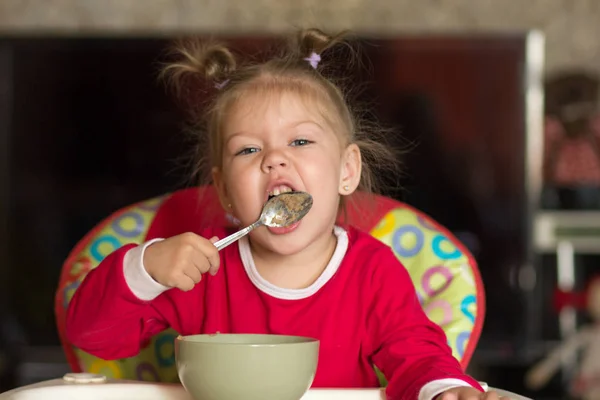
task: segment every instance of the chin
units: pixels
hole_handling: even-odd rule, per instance
[[[309,246],[308,244],[304,245],[302,243],[298,243],[298,241],[289,241],[289,243],[281,243],[275,244],[268,246],[268,249],[275,254],[282,256],[292,256],[300,253]]]
[[[305,235],[299,235],[295,232],[283,234],[272,234],[265,229],[263,232],[258,232],[252,239],[257,244],[268,251],[282,255],[292,255],[300,252],[308,246],[310,242]]]

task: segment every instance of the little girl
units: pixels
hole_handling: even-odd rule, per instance
[[[65,334],[73,345],[103,359],[118,359],[136,355],[145,341],[170,326],[182,335],[205,333],[260,333],[308,336],[320,339],[320,359],[313,387],[378,387],[375,364],[388,379],[387,397],[399,400],[499,399],[495,393],[484,393],[476,381],[464,373],[448,347],[444,332],[424,315],[408,273],[386,245],[351,226],[335,225],[345,199],[357,190],[369,191],[374,181],[365,159],[369,158],[385,162],[391,156],[383,144],[365,138],[340,89],[321,73],[321,59],[344,41],[315,30],[301,31],[295,47],[282,56],[260,64],[239,66],[229,49],[218,45],[181,44],[177,52],[180,58],[164,70],[180,93],[189,92],[195,77],[213,83],[215,95],[207,110],[206,121],[212,177],[223,207],[244,227],[255,221],[269,196],[293,190],[311,193],[314,205],[304,219],[289,228],[258,228],[234,245],[218,252],[213,242],[231,233],[224,229],[198,227],[195,221],[156,217],[144,245],[126,245],[112,253],[86,277],[69,304]]]

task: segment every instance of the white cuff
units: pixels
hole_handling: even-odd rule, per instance
[[[418,400],[433,400],[437,396],[442,393],[450,389],[458,387],[473,387],[465,381],[458,379],[449,379],[445,379],[435,380],[430,382],[423,386],[419,393]]]
[[[162,293],[170,288],[155,281],[147,272],[143,263],[143,258],[146,248],[153,243],[164,240],[165,239],[157,238],[151,240],[131,249],[125,254],[123,264],[123,271],[126,283],[133,294],[141,300],[145,301],[149,301],[154,299]]]

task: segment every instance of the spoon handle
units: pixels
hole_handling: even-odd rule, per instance
[[[219,251],[238,240],[249,233],[256,228],[262,224],[259,220],[251,225],[241,230],[222,239],[214,243],[215,246]]]

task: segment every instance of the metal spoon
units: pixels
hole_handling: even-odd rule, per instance
[[[297,222],[303,218],[308,212],[312,206],[313,202],[312,196],[305,192],[299,192],[293,191],[280,194],[273,197],[268,200],[263,207],[260,217],[256,222],[245,228],[237,232],[214,243],[219,251],[238,240],[252,231],[262,225],[270,227],[285,227]]]

